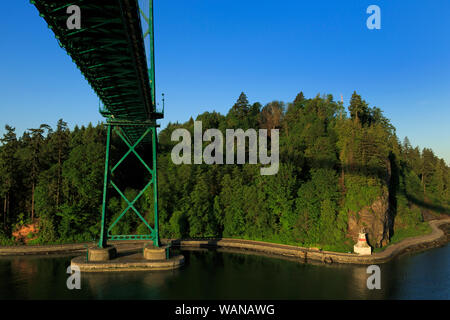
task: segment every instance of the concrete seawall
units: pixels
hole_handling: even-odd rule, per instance
[[[357,264],[361,264],[365,265],[385,263],[401,253],[415,251],[421,251],[427,248],[439,246],[447,242],[447,235],[438,227],[450,223],[450,219],[429,221],[429,223],[432,229],[431,233],[427,235],[409,238],[403,240],[386,248],[384,251],[367,256],[362,256],[352,253],[341,253],[301,247],[248,240],[228,239],[227,238],[214,240],[167,240],[175,247],[190,247],[211,248],[215,247],[220,248],[230,248],[254,251],[296,258],[304,262],[313,261],[328,263]]]
[[[162,240],[163,244],[171,243],[173,247],[186,248],[190,247],[199,248],[227,248],[266,253],[295,258],[304,262],[313,261],[328,263],[359,264],[374,264],[385,263],[401,253],[413,251],[420,251],[430,247],[434,247],[439,246],[447,242],[447,236],[439,227],[446,224],[450,224],[450,218],[445,219],[429,221],[429,223],[432,229],[432,233],[423,236],[408,238],[388,247],[382,252],[372,254],[371,256],[361,256],[351,253],[340,253],[300,247],[289,245],[276,244],[258,241],[233,239],[224,238],[220,239],[194,240],[176,240],[170,239]],[[16,246],[0,247],[0,256],[23,255],[37,255],[58,254],[86,252],[86,247],[94,244],[90,242],[88,243],[40,246]],[[124,252],[142,249],[143,244],[147,241],[111,241],[110,243],[116,246],[118,252]]]
[[[50,245],[32,245],[10,246],[0,246],[0,256],[23,255],[42,255],[59,254],[86,253],[86,248],[93,246],[98,244],[91,242],[87,242],[85,243],[72,244]],[[149,241],[111,241],[108,243],[115,245],[117,248],[118,252],[123,252],[136,250],[141,249],[144,243]]]

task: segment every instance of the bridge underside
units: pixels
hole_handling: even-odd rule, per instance
[[[104,106],[104,113],[115,121],[150,122],[162,118],[162,114],[157,112],[152,98],[152,94],[142,32],[139,6],[136,0],[31,0],[54,33],[61,47],[65,49],[101,100]],[[67,22],[72,13],[67,13],[67,8],[72,5],[77,5],[81,12],[81,29],[68,29]],[[142,127],[127,126],[124,130],[130,142],[134,143],[145,131]]]
[[[100,111],[107,119],[107,139],[103,195],[101,229],[99,244],[102,248],[106,247],[108,239],[129,240],[137,239],[152,240],[155,246],[159,246],[157,191],[157,167],[156,163],[157,143],[156,120],[163,118],[163,114],[156,111],[155,102],[154,66],[153,43],[154,39],[153,26],[153,0],[149,0],[150,13],[148,18],[140,8],[137,0],[31,0],[54,34],[59,44],[68,54],[99,97],[105,107]],[[132,153],[142,162],[149,175],[149,181],[135,199],[129,200],[114,183],[112,175],[119,165]],[[135,213],[148,230],[148,235],[115,235],[111,234],[113,228],[129,210]],[[154,225],[152,228],[135,207],[136,202],[151,185],[153,185],[154,205]],[[107,229],[107,204],[111,187],[129,204],[116,220]],[[113,130],[130,149],[113,167],[109,161],[111,138]],[[141,14],[149,25],[145,35],[150,37],[151,49],[150,47],[151,67],[149,71],[144,43],[143,29],[141,23]],[[147,165],[137,152],[137,147],[144,144],[152,149],[152,166]],[[76,13],[68,8],[75,4],[80,10],[80,29],[70,29],[67,22]]]

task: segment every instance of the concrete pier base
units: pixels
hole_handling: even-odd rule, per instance
[[[171,255],[169,251],[169,246],[154,247],[152,244],[145,244],[142,250],[131,252],[120,252],[118,255],[115,247],[111,246],[104,248],[89,248],[87,260],[85,256],[80,256],[72,259],[71,266],[76,266],[83,272],[98,272],[121,271],[169,270],[176,269],[182,266],[185,260],[183,255]]]
[[[165,245],[165,246],[158,247],[154,247],[154,246],[150,244],[146,244],[143,249],[143,255],[145,260],[154,261],[161,260],[165,260],[169,259],[170,255],[169,250],[169,246]]]
[[[96,262],[97,261],[107,261],[115,258],[117,254],[117,249],[113,246],[108,246],[105,248],[94,247],[88,248],[88,261]]]
[[[184,264],[184,255],[176,255],[166,260],[158,260],[152,261],[143,259],[142,251],[137,253],[124,255],[120,255],[114,259],[107,261],[86,261],[86,256],[81,256],[71,259],[71,266],[77,266],[81,272],[101,272],[134,271],[143,271],[166,270],[171,270],[179,268]]]

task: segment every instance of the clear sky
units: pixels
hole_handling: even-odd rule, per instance
[[[258,101],[264,104],[273,100],[292,101],[301,89],[309,99],[319,93],[332,93],[337,101],[342,93],[346,107],[354,89],[372,106],[380,107],[395,126],[401,140],[407,135],[414,146],[430,147],[450,164],[450,23],[448,19],[450,8],[450,0],[313,0],[155,0],[156,60],[156,80],[158,97],[163,91],[166,96],[166,117],[161,123],[163,127],[170,121],[185,121],[201,112],[213,110],[224,113],[233,105],[242,90],[248,95],[250,102]],[[60,117],[71,125],[102,121],[98,111],[98,99],[72,61],[58,45],[51,31],[33,6],[27,0],[2,1],[0,8],[0,135],[5,124],[15,126],[19,135],[28,128],[38,127],[42,122],[54,126]],[[374,4],[381,8],[381,30],[367,30],[367,7]]]

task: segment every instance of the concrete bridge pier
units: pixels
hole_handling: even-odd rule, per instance
[[[88,248],[88,261],[96,262],[103,261],[108,261],[114,259],[117,255],[117,251],[115,247],[111,245],[109,245],[104,248],[94,247]]]
[[[166,260],[170,259],[170,246],[166,245],[165,245],[158,247],[154,246],[152,243],[148,243],[144,245],[143,252],[143,256],[145,260],[154,261],[162,260]]]
[[[99,272],[122,271],[134,271],[157,270],[171,270],[179,268],[184,264],[184,256],[180,254],[171,254],[170,249],[170,245],[164,245],[160,247],[156,247],[151,242],[144,245],[141,251],[133,252],[129,252],[122,250],[118,253],[116,247],[109,245],[104,248],[94,247],[88,248],[87,256],[81,256],[73,258],[71,262],[71,266],[77,266],[81,272]]]

